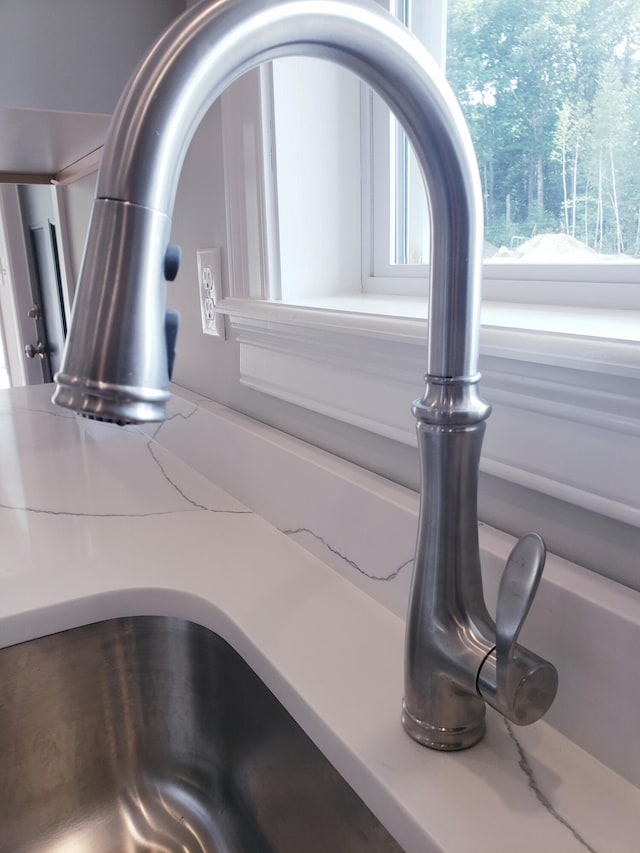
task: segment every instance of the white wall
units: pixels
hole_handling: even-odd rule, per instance
[[[360,292],[362,279],[361,261],[360,160],[360,82],[357,77],[334,64],[305,57],[291,57],[273,62],[273,114],[279,211],[280,266],[282,298],[286,301],[302,298]],[[279,128],[296,128],[296,133],[279,133]],[[305,202],[309,198],[315,199],[313,206]],[[314,107],[309,116],[309,101]]]
[[[71,302],[75,292],[75,283],[79,275],[87,229],[96,187],[97,171],[59,189],[64,199],[64,205],[67,221],[67,241],[66,250],[69,256],[71,279],[69,283],[69,296]]]
[[[181,321],[173,380],[197,392],[213,397],[226,396],[223,390],[234,373],[233,345],[210,336],[203,336],[200,311],[196,253],[199,248],[222,247],[226,257],[226,232],[224,190],[221,149],[220,103],[216,102],[204,118],[193,139],[182,170],[173,216],[172,242],[181,246],[183,254],[179,274],[175,281],[167,285],[167,305],[180,311]]]

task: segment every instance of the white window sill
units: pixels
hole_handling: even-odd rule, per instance
[[[589,308],[580,309],[492,303],[483,306],[480,361],[482,394],[493,406],[480,469],[486,473],[620,521],[640,527],[640,495],[634,475],[640,468],[640,312]],[[295,305],[235,298],[223,300],[218,309],[227,316],[240,348],[240,382],[247,387],[414,447],[416,440],[411,401],[420,395],[426,357],[426,304],[424,299],[370,296],[322,298]]]
[[[485,301],[482,306],[481,354],[507,356],[516,360],[532,360],[557,366],[575,367],[581,365],[598,372],[609,372],[640,377],[640,310],[609,308]],[[288,326],[372,336],[424,344],[427,332],[427,297],[355,294],[301,299],[288,303],[241,298],[225,298],[217,308],[220,312],[229,316],[233,325],[249,320]]]

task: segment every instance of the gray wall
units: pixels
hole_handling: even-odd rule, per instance
[[[62,110],[110,114],[131,73],[152,42],[185,7],[185,0],[2,0],[0,7],[0,105],[35,109]]]

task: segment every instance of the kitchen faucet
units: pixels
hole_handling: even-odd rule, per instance
[[[333,60],[356,73],[388,103],[412,142],[426,185],[432,226],[427,367],[425,394],[414,403],[421,468],[421,494],[418,538],[407,624],[402,724],[414,739],[435,749],[454,750],[471,746],[484,735],[486,702],[520,725],[542,717],[556,696],[556,668],[516,642],[537,587],[546,555],[542,541],[535,533],[524,537],[512,551],[500,585],[495,623],[488,613],[483,596],[478,536],[477,485],[481,444],[490,407],[479,395],[478,351],[483,225],[480,182],[472,144],[460,109],[440,70],[418,40],[373,0],[220,0],[191,7],[167,29],[141,63],[118,102],[105,147],[67,344],[53,402],[89,416],[128,424],[163,420],[168,393],[164,287],[177,270],[169,240],[172,213],[179,174],[189,142],[206,110],[234,79],[263,62],[294,54]]]

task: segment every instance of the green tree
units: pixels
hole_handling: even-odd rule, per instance
[[[475,0],[449,0],[448,75],[461,103],[473,137],[483,183],[487,231],[503,242],[518,230],[528,237],[527,229],[560,228],[603,251],[621,251],[640,242],[640,3],[636,0]]]

